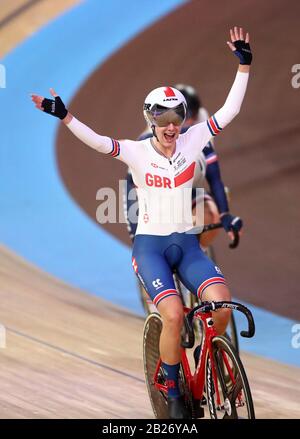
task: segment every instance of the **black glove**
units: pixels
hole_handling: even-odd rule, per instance
[[[61,120],[65,118],[68,112],[63,102],[59,96],[56,96],[54,100],[52,99],[44,98],[41,105],[45,112],[53,116],[60,118]]]
[[[239,231],[240,231],[243,225],[241,218],[234,216],[229,213],[225,213],[225,214],[221,216],[221,221],[222,225],[226,232],[228,232],[232,230]]]
[[[240,64],[243,65],[250,65],[252,60],[252,54],[251,49],[249,43],[247,43],[243,40],[238,40],[232,43],[234,45],[236,49],[236,50],[232,52],[240,59]]]

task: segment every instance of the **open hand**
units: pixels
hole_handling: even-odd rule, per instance
[[[67,116],[68,112],[63,102],[59,96],[57,94],[54,89],[50,88],[50,93],[54,99],[49,99],[39,95],[33,94],[32,93],[31,98],[36,108],[58,118],[63,119]]]
[[[249,40],[250,42],[250,37],[248,31],[244,39],[244,32],[242,27],[235,26],[233,29],[230,29],[230,34],[231,42],[227,40],[227,44],[229,47],[240,60],[240,65],[250,65],[252,60],[252,53],[250,47]]]

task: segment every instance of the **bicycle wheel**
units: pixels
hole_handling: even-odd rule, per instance
[[[147,318],[144,325],[143,342],[143,356],[145,379],[150,400],[154,414],[157,419],[169,419],[167,401],[167,395],[155,388],[154,382],[154,378],[158,361],[160,357],[159,350],[159,341],[162,328],[162,320],[159,314],[155,313],[151,313]],[[158,375],[158,380],[162,385],[165,380],[163,370],[160,368]]]
[[[220,401],[217,400],[217,393],[215,390],[215,386],[212,373],[211,359],[208,354],[206,361],[206,389],[209,413],[212,419],[255,419],[255,413],[251,393],[247,377],[244,368],[240,359],[231,343],[224,336],[215,336],[212,341],[213,360],[216,370],[217,382],[220,399]]]
[[[162,328],[162,320],[159,314],[155,313],[151,313],[147,318],[144,325],[143,350],[144,369],[145,379],[150,400],[154,414],[157,419],[169,419],[167,399],[167,394],[159,390],[155,387],[154,380],[157,365],[160,357],[159,350],[159,340]],[[180,392],[184,397],[187,408],[190,413],[194,412],[192,397],[191,393],[188,387],[187,380],[184,373],[183,367],[181,365],[179,373],[179,384]],[[164,386],[165,383],[165,377],[162,368],[158,372],[157,381]]]

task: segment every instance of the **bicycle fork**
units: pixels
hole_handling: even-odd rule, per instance
[[[199,315],[195,314],[195,318],[201,319],[204,330],[203,331],[203,336],[199,359],[195,374],[194,375],[191,380],[192,391],[196,399],[202,399],[205,383],[205,378],[208,386],[210,386],[213,383],[218,405],[221,405],[221,401],[218,383],[216,365],[214,360],[212,340],[217,334],[213,324],[212,312],[205,315],[201,314]],[[206,370],[207,360],[207,355],[209,358],[210,370]],[[211,373],[213,379],[206,379],[207,373]],[[209,392],[210,396],[213,392]]]

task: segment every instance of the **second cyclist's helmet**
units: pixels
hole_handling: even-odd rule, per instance
[[[174,123],[176,125],[182,125],[186,117],[187,107],[186,99],[180,91],[173,87],[160,87],[151,91],[147,96],[144,103],[144,109],[143,111],[146,121],[150,127],[157,126],[162,127],[166,126],[170,123]]]
[[[184,96],[186,100],[187,104],[187,118],[197,118],[199,110],[202,106],[202,104],[199,96],[195,88],[190,85],[179,83],[181,84],[176,84],[174,87],[181,92]]]

